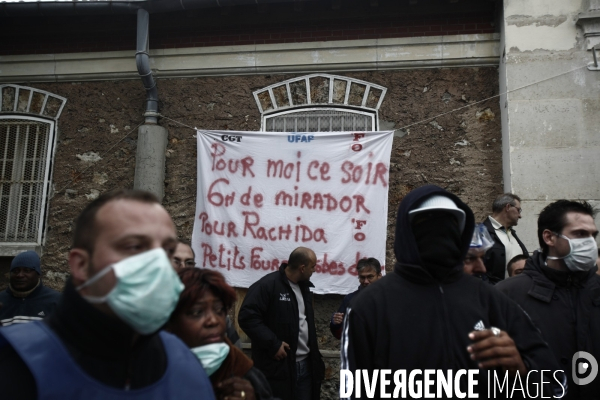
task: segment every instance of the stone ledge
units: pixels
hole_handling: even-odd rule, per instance
[[[577,18],[576,24],[582,28],[583,32],[586,42],[587,50],[591,50],[596,45],[600,44],[600,10],[594,10],[592,11],[584,12],[579,14]]]
[[[163,49],[151,50],[151,67],[156,78],[165,78],[209,76],[244,75],[270,73],[298,73],[346,71],[381,70],[475,66],[498,66],[500,54],[498,33],[387,39],[382,39],[255,45],[229,46],[177,49]],[[6,56],[0,56],[0,83],[23,82],[50,82],[139,79],[133,50],[113,52],[82,53]]]

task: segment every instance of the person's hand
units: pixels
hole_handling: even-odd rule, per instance
[[[344,314],[344,313],[337,312],[333,314],[333,323],[336,325],[338,325],[342,323],[343,322]]]
[[[255,400],[255,393],[253,387],[249,381],[238,377],[232,377],[217,383],[216,388],[217,388],[216,392],[218,400]]]
[[[491,369],[497,367],[501,367],[511,375],[515,375],[517,371],[523,376],[527,374],[527,369],[513,340],[505,331],[501,331],[496,335],[492,329],[470,332],[469,337],[474,343],[466,348],[470,355],[471,359],[477,361],[479,368]]]
[[[290,348],[290,347],[286,342],[282,342],[282,343],[279,349],[276,354],[275,353],[274,359],[278,361],[282,360],[287,357],[287,352]]]

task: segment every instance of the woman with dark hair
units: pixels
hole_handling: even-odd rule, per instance
[[[226,338],[226,314],[237,298],[234,289],[227,284],[223,276],[218,271],[196,268],[182,268],[178,273],[185,288],[181,294],[178,303],[165,328],[180,338],[199,359],[210,378],[217,399],[238,400],[271,399],[272,395],[270,387],[263,374],[253,366],[253,361]]]

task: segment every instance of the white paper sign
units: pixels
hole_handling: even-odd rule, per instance
[[[197,201],[192,243],[198,267],[215,269],[222,272],[231,286],[246,288],[265,275],[277,270],[295,248],[302,246],[312,249],[317,255],[316,270],[311,279],[318,294],[346,294],[356,290],[358,284],[356,264],[360,258],[375,257],[384,265],[387,230],[389,163],[394,131],[378,132],[327,132],[293,133],[217,131],[198,131],[198,172]]]

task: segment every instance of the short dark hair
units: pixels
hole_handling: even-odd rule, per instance
[[[292,269],[296,269],[303,265],[308,265],[311,261],[311,257],[312,251],[305,247],[299,247],[293,250],[288,259],[288,266]]]
[[[151,204],[160,204],[158,198],[152,193],[140,190],[122,189],[117,190],[104,193],[88,204],[75,220],[75,225],[73,235],[72,248],[81,248],[87,250],[90,254],[93,253],[95,240],[97,235],[96,214],[100,208],[110,202],[123,199],[141,202]]]
[[[377,275],[381,274],[381,266],[380,262],[376,259],[371,257],[372,258],[364,258],[358,261],[356,269],[357,269],[357,272],[361,272],[363,269],[368,268],[374,268],[376,271]]]
[[[184,285],[184,289],[180,295],[178,303],[175,309],[171,315],[171,319],[191,306],[209,291],[216,297],[220,299],[228,311],[236,300],[236,294],[234,289],[228,284],[223,276],[220,272],[210,269],[191,267],[187,267],[179,270],[178,274],[181,281]]]
[[[516,201],[514,200],[521,202],[521,198],[518,196],[514,194],[510,193],[505,193],[503,194],[498,196],[494,201],[492,205],[492,212],[497,213],[501,211],[508,204],[512,204],[510,205],[515,206],[514,202]]]
[[[519,254],[511,259],[508,263],[507,266],[507,271],[509,276],[510,276],[512,272],[511,270],[515,263],[521,260],[527,260],[529,257],[523,254]]]
[[[191,250],[194,257],[195,259],[195,252],[192,247],[190,242],[185,240],[178,240],[178,244],[183,244],[189,247]]]
[[[543,232],[547,229],[555,233],[561,233],[567,223],[566,218],[566,214],[570,212],[574,212],[588,215],[594,218],[597,212],[597,210],[585,201],[580,202],[576,201],[565,200],[559,200],[548,205],[540,212],[538,219],[538,228],[537,230],[539,243],[543,253],[548,254],[548,247],[543,238]]]

